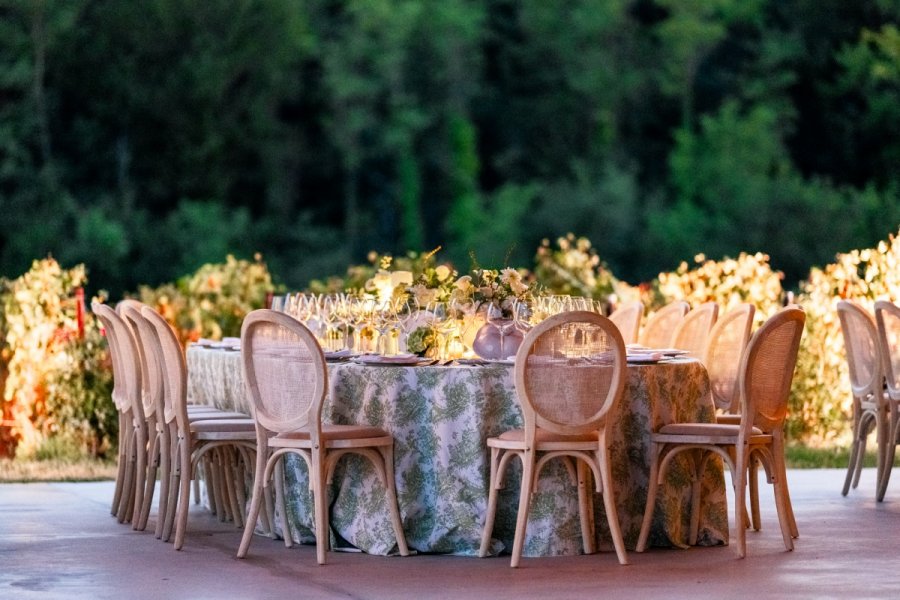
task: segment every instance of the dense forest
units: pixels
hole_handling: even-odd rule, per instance
[[[900,0],[0,0],[0,275],[14,277],[48,252],[65,264],[86,263],[93,285],[116,294],[179,277],[230,252],[247,257],[259,250],[282,283],[299,289],[311,278],[341,272],[372,249],[388,253],[443,245],[442,257],[466,269],[472,250],[483,265],[529,265],[540,240],[570,231],[589,237],[616,275],[634,283],[702,252],[712,257],[764,250],[793,286],[813,265],[829,262],[837,251],[870,245],[898,229],[900,207]]]

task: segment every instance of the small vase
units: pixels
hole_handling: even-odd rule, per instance
[[[523,340],[523,333],[511,325],[513,321],[507,320],[497,324],[487,323],[479,329],[472,346],[478,356],[485,359],[503,359],[515,355]],[[499,327],[507,327],[507,333],[501,336]]]

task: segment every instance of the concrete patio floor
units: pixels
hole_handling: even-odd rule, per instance
[[[769,487],[762,489],[762,532],[748,532],[748,558],[739,561],[731,548],[654,549],[643,554],[629,553],[631,565],[620,567],[611,551],[589,556],[523,559],[521,569],[509,569],[507,557],[481,559],[445,556],[382,557],[330,552],[327,566],[316,566],[314,546],[286,549],[282,543],[257,536],[245,561],[234,557],[241,533],[229,524],[220,523],[198,506],[192,512],[184,551],[177,552],[147,532],[136,532],[109,516],[112,483],[0,484],[0,598],[28,600],[34,598],[122,599],[341,598],[387,599],[408,598],[721,598],[900,598],[900,482],[890,488],[883,504],[874,501],[874,470],[865,470],[859,488],[844,499],[840,494],[843,470],[793,470],[788,473],[800,535],[793,552],[785,552]]]

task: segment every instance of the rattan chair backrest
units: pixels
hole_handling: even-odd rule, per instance
[[[878,330],[875,319],[864,306],[850,300],[842,300],[837,303],[837,311],[841,326],[847,359],[852,393],[858,398],[876,397],[882,393],[883,372],[878,340]]]
[[[142,348],[142,362],[144,375],[144,388],[145,408],[149,402],[154,408],[154,412],[158,417],[160,421],[166,422],[164,370],[164,366],[160,361],[160,356],[157,348],[156,331],[152,324],[142,315],[143,305],[136,306],[132,305],[124,308],[123,312],[130,322]],[[169,410],[169,423],[175,414]]]
[[[875,303],[875,308],[881,364],[887,385],[888,391],[892,399],[900,399],[900,307],[890,301],[880,300]]]
[[[609,318],[618,328],[625,344],[637,343],[639,336],[640,326],[644,311],[644,307],[643,303],[639,301],[634,301],[620,306],[611,314]]]
[[[162,400],[160,388],[161,384],[159,371],[160,367],[155,354],[148,344],[150,339],[145,339],[148,332],[142,331],[140,325],[144,320],[140,312],[143,305],[135,301],[130,301],[125,306],[121,301],[117,308],[117,312],[129,326],[137,344],[142,376],[142,400],[145,417],[149,418],[155,415]]]
[[[672,339],[672,347],[689,351],[689,356],[702,360],[709,340],[710,333],[717,320],[719,308],[717,302],[707,302],[688,312],[675,329]]]
[[[690,309],[689,303],[682,301],[675,301],[665,306],[649,317],[640,334],[640,343],[649,348],[667,348],[671,347],[674,332]]]
[[[702,359],[709,376],[711,392],[717,409],[736,414],[739,409],[739,399],[737,383],[743,353],[749,341],[755,310],[753,304],[745,303],[736,307],[718,319],[709,335],[708,343]]]
[[[91,303],[92,311],[100,321],[103,327],[103,333],[107,341],[113,373],[113,390],[111,396],[117,410],[121,412],[129,409],[127,398],[126,381],[126,376],[121,361],[120,353],[116,345],[115,331],[100,307],[105,305],[99,302],[95,301]]]
[[[742,360],[739,386],[741,393],[742,412],[741,425],[745,436],[754,425],[765,432],[781,431],[786,415],[792,379],[806,316],[802,309],[796,306],[788,306],[769,318],[752,337]]]
[[[135,422],[140,423],[145,421],[142,398],[142,380],[141,367],[137,343],[128,324],[111,308],[104,304],[97,303],[93,307],[94,311],[104,324],[108,337],[112,331],[114,342],[112,348],[118,353],[119,359],[120,374],[124,380],[124,401]]]
[[[568,311],[548,318],[530,330],[520,347],[516,357],[515,373],[517,395],[522,406],[526,432],[538,427],[562,434],[581,433],[598,430],[604,426],[606,416],[624,390],[626,369],[624,341],[617,327],[607,318],[596,313],[585,311]]]
[[[162,384],[165,423],[170,423],[175,419],[178,430],[184,434],[190,430],[187,411],[187,372],[184,351],[171,325],[157,312],[149,306],[144,306],[141,310],[141,315],[152,328],[155,334],[150,341],[149,347],[155,352],[162,376]]]
[[[324,355],[314,335],[300,322],[285,313],[264,309],[252,311],[245,319],[241,334],[241,348],[245,382],[257,423],[269,431],[285,432],[308,427],[314,439],[318,436],[321,428],[321,413],[327,389],[327,373]]]

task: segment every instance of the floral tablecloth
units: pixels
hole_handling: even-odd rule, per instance
[[[423,367],[365,366],[349,363],[329,364],[329,396],[322,414],[325,422],[370,424],[384,428],[395,437],[395,477],[403,525],[409,547],[418,551],[472,555],[478,551],[488,498],[489,462],[485,439],[521,425],[521,411],[515,398],[512,366]],[[626,391],[612,417],[610,449],[616,500],[626,547],[635,547],[646,501],[649,466],[649,433],[666,423],[715,419],[706,371],[698,361],[685,359],[657,365],[629,365]],[[395,546],[382,487],[367,461],[349,456],[338,465],[331,492],[331,534],[336,547],[350,545],[373,554],[390,554]],[[524,553],[527,557],[581,553],[582,549],[576,491],[563,466],[551,464],[545,470],[532,504]],[[188,350],[189,400],[250,413],[249,400],[244,392],[239,353],[193,347]],[[650,540],[653,545],[686,544],[689,527],[691,476],[687,466],[676,463],[669,468],[666,484],[660,492]],[[699,543],[706,545],[725,543],[729,534],[722,462],[712,460],[703,480]],[[312,498],[307,492],[305,465],[298,459],[287,463],[288,517],[294,538],[312,541]],[[518,468],[511,465],[506,486],[499,499],[493,546],[495,553],[511,547],[518,499]],[[598,546],[611,548],[601,497],[595,499]]]

